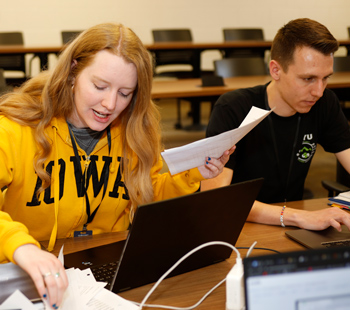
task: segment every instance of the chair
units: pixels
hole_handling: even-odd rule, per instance
[[[194,51],[188,50],[162,51],[161,50],[152,52],[153,58],[155,62],[155,68],[154,77],[159,77],[191,78],[197,77],[194,72],[196,59],[196,55]],[[160,42],[192,42],[192,34],[190,29],[156,29],[152,31],[153,39],[155,43]],[[181,99],[177,99],[177,122],[174,127],[178,129],[182,128],[181,121]],[[192,70],[177,70],[172,66],[170,70],[166,70],[166,66],[170,65],[189,65],[192,67]],[[163,66],[164,71],[157,73],[157,69],[159,66]]]
[[[342,107],[343,111],[346,116],[349,121],[350,119],[350,108],[346,107],[346,101],[350,101],[350,89],[333,89],[333,90],[336,94],[339,100]],[[334,58],[333,71],[336,72],[350,72],[350,56],[336,56]]]
[[[268,74],[267,66],[264,60],[264,58],[260,57],[253,57],[249,58],[245,57],[237,57],[233,58],[226,58],[219,60],[214,61],[214,71],[215,75],[221,76],[224,78],[238,76],[265,75]]]
[[[21,78],[6,78],[7,83],[14,84],[20,84],[24,82],[27,78],[26,72],[25,55],[6,54],[2,54],[0,57],[0,68],[6,71],[14,71],[21,72],[24,76]],[[24,45],[23,33],[19,32],[0,32],[0,45]]]
[[[0,69],[0,96],[4,93],[8,91],[12,90],[12,87],[8,86],[5,79],[4,74],[4,70],[2,69]]]
[[[263,29],[259,28],[223,28],[224,41],[243,41],[247,40],[262,41],[264,40],[264,36]],[[266,51],[256,51],[249,49],[237,49],[233,50],[228,50],[224,52],[224,58],[241,57],[264,57]]]
[[[336,181],[328,180],[322,180],[321,182],[323,187],[327,190],[328,190],[328,195],[329,197],[333,197],[337,195],[342,192],[349,191],[350,189],[350,174],[343,168],[341,164],[337,160],[336,169]]]
[[[61,31],[61,36],[63,45],[64,44],[66,44],[71,41],[83,31]]]
[[[168,65],[190,65],[193,69],[196,58],[195,51],[187,50],[163,51],[154,51],[153,55],[155,62],[155,67],[163,66]],[[190,29],[160,29],[156,30],[152,30],[153,39],[155,43],[160,42],[192,42],[192,35]],[[170,71],[165,71],[162,73],[154,74],[157,76],[169,76],[179,78],[191,78],[195,77],[192,71],[186,70],[172,70]]]

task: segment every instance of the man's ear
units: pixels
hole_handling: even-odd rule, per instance
[[[280,74],[282,70],[282,68],[280,64],[275,60],[271,60],[269,64],[269,69],[271,77],[275,80],[279,80],[280,78]]]

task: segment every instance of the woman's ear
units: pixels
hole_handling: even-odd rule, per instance
[[[77,60],[75,59],[73,59],[71,65],[71,71],[77,64]]]
[[[281,65],[275,60],[271,60],[269,64],[269,69],[271,77],[275,80],[279,80],[282,69]]]

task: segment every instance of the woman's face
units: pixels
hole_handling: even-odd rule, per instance
[[[84,128],[88,127],[96,131],[102,131],[112,123],[130,103],[137,85],[137,71],[134,64],[125,62],[123,58],[113,54],[106,50],[102,50],[96,54],[91,64],[82,70],[78,76],[74,79],[74,105],[72,113],[68,118],[68,121],[78,128]]]

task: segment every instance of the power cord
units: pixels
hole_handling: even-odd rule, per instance
[[[236,247],[229,243],[220,241],[213,241],[201,245],[192,250],[185,255],[181,258],[157,281],[144,298],[141,303],[135,303],[141,309],[144,307],[150,307],[167,309],[176,310],[191,310],[195,308],[199,305],[218,287],[227,280],[227,277],[221,281],[205,294],[195,305],[188,307],[175,307],[162,305],[146,304],[146,301],[159,285],[177,266],[194,253],[202,248],[214,245],[221,245],[229,247],[236,252],[237,257],[236,259],[236,263],[229,273],[228,276],[231,273],[231,276],[236,273],[236,270],[240,272],[241,269],[243,276],[243,266],[241,256],[239,252]],[[243,293],[239,292],[238,296],[243,296],[243,300],[234,299],[234,302],[243,303],[244,305],[244,290]],[[249,256],[254,247],[256,243],[255,241],[252,246],[248,249],[247,256]],[[231,307],[232,302],[227,302],[227,306]],[[241,289],[242,287],[241,283],[244,279],[242,277],[239,288]],[[229,310],[236,308],[227,308]],[[235,272],[230,273],[233,269]],[[233,285],[228,285],[231,287]]]

